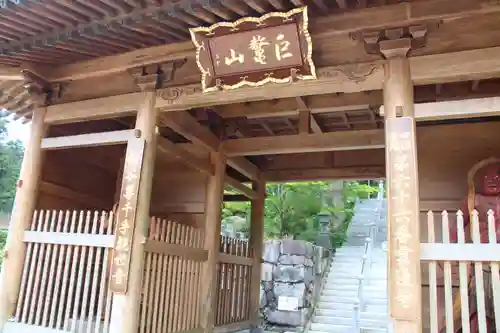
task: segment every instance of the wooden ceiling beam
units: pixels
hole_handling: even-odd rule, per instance
[[[483,1],[457,0],[453,1],[445,0],[427,0],[416,2],[409,2],[377,7],[359,9],[347,12],[342,15],[334,15],[318,18],[310,22],[310,29],[313,40],[319,40],[319,36],[330,36],[327,40],[331,40],[331,35],[344,35],[351,32],[362,30],[368,30],[411,25],[428,22],[430,20],[449,20],[481,14],[500,12],[500,5],[485,6]],[[103,57],[77,63],[53,67],[38,67],[37,74],[51,82],[58,82],[105,75],[123,71],[131,68],[169,61],[177,59],[195,58],[195,51],[192,42],[182,42],[136,50],[118,55]],[[441,8],[437,15],[435,8]],[[250,7],[256,2],[249,2]],[[21,46],[26,44],[20,41]]]
[[[341,179],[374,179],[385,178],[385,166],[355,166],[353,167],[316,168],[310,169],[298,169],[274,170],[264,171],[263,176],[266,182],[275,182],[306,181],[315,181]]]
[[[383,130],[364,130],[360,131],[345,131],[320,134],[312,134],[306,135],[302,134],[266,137],[248,138],[229,140],[222,142],[222,147],[228,156],[245,156],[310,152],[321,151],[355,150],[364,149],[377,149],[385,147]]]
[[[242,194],[251,199],[257,199],[258,195],[256,191],[240,182],[237,180],[227,175],[225,177],[225,183],[238,192]]]
[[[258,167],[245,158],[243,157],[232,157],[227,160],[227,164],[234,169],[251,180],[256,181],[260,180],[260,171]]]
[[[165,138],[158,136],[157,141],[158,150],[162,153],[175,158],[179,160],[189,166],[211,177],[215,173],[212,165],[208,159],[200,158],[189,152],[185,150],[169,140]]]
[[[185,111],[181,111],[179,112],[173,112],[161,114],[159,117],[160,124],[169,127],[176,132],[194,143],[205,147],[212,151],[218,151],[220,142],[218,138],[206,127],[202,125],[193,117]]]
[[[202,125],[193,117],[184,111],[161,114],[159,117],[160,124],[170,127],[173,130],[191,141],[196,145],[202,146],[210,151],[219,151],[220,141],[208,128]],[[226,161],[231,167],[245,176],[252,180],[258,180],[260,172],[257,166],[256,166],[246,159],[242,157],[240,158],[230,158]],[[192,163],[194,167],[197,163]],[[195,162],[198,160],[190,159]],[[163,142],[163,146],[167,143]],[[205,170],[209,170],[206,167]]]
[[[374,62],[323,68],[318,69],[318,79],[288,84],[275,84],[270,91],[268,85],[221,92],[203,93],[199,84],[165,88],[157,92],[156,106],[162,113],[199,107],[218,105],[217,112],[224,118],[268,115],[297,115],[297,107],[295,96],[300,96],[305,93],[319,96],[309,97],[308,104],[311,112],[347,111],[353,104],[358,110],[361,103],[365,107],[382,105],[381,89],[383,80],[383,60]],[[500,77],[500,47],[433,55],[413,57],[410,60],[413,82],[418,85],[474,80]],[[112,118],[137,109],[141,100],[141,93],[132,93],[116,96],[64,104],[52,105],[47,108],[46,123],[71,122],[93,119]],[[368,74],[362,78],[345,75],[354,68],[368,70]],[[480,94],[488,87],[488,81],[482,81],[476,93]],[[446,95],[443,87],[441,99],[458,98],[456,93]],[[415,97],[416,101],[425,100],[430,96],[419,96],[418,88]],[[286,100],[275,102],[261,100],[266,99],[270,100],[282,98]],[[432,89],[430,98],[436,99],[435,89]],[[465,92],[470,95],[470,84]],[[254,101],[259,101],[267,104],[258,104]],[[230,106],[226,104],[238,104]],[[344,92],[348,94],[337,94]]]
[[[165,111],[184,110],[190,108],[237,103],[259,101],[265,99],[287,98],[305,95],[312,95],[342,93],[350,93],[382,89],[383,77],[383,60],[366,63],[361,63],[322,68],[318,69],[317,73],[318,79],[298,82],[291,84],[277,84],[270,90],[268,85],[257,87],[247,87],[236,90],[207,93],[202,92],[198,84],[181,87],[161,89],[158,93],[158,98],[156,105]],[[415,85],[423,85],[500,77],[500,46],[491,48],[480,49],[441,54],[411,57],[410,61],[412,80]],[[351,75],[353,69],[365,74]],[[312,112],[313,107],[309,105]],[[217,108],[223,110],[222,106]]]
[[[487,97],[489,98],[469,99],[465,100],[445,101],[415,104],[415,116],[418,121],[432,120],[455,119],[500,116],[500,97]],[[384,110],[383,105],[380,109],[380,113],[383,114]]]

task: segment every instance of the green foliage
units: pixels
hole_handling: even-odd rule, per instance
[[[344,183],[342,195],[343,203],[337,207],[329,200],[330,188],[330,182],[294,182],[283,184],[269,184],[266,189],[267,195],[264,212],[264,230],[266,239],[278,239],[289,237],[314,242],[317,238],[320,229],[319,214],[326,211],[331,217],[331,221],[337,221],[341,219],[342,223],[331,224],[330,231],[331,242],[334,247],[340,247],[345,240],[347,229],[351,220],[355,203],[358,198],[367,198],[378,191],[378,188],[350,181]],[[222,215],[224,225],[233,224],[235,231],[248,233],[250,225],[250,203],[230,202],[224,204]],[[234,226],[233,221],[241,221],[241,219],[232,219],[236,217],[243,218],[244,222]]]
[[[20,141],[6,141],[7,132],[6,128],[7,122],[5,119],[0,119],[0,211],[5,212],[10,212],[12,208],[14,201],[16,188],[16,184],[20,170],[20,168],[23,152],[23,147]]]
[[[23,153],[23,147],[21,141],[7,141],[7,129],[6,127],[8,122],[4,119],[0,118],[0,212],[10,213],[13,207],[16,189],[16,183],[19,175],[21,162]],[[0,266],[3,256],[3,252],[7,237],[7,232],[3,230],[0,230]]]

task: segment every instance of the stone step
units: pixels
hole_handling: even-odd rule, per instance
[[[338,325],[322,324],[318,324],[312,323],[310,328],[310,332],[313,332],[317,333],[321,332],[334,333],[353,333],[353,329],[352,325]],[[387,329],[366,327],[360,326],[364,333],[380,333],[387,332]]]
[[[317,312],[324,311],[342,311],[346,312],[347,311],[352,313],[354,308],[354,304],[344,303],[325,303],[319,302],[316,310]],[[363,313],[370,313],[374,316],[379,315],[387,315],[388,311],[387,305],[377,305],[365,304],[363,307]]]
[[[335,289],[324,289],[322,295],[323,296],[348,297],[357,297],[358,293],[357,289],[353,290],[349,289],[345,290]],[[387,298],[387,290],[372,290],[374,289],[369,290],[363,289],[363,296],[365,299],[378,298]]]
[[[354,318],[338,317],[316,316],[313,321],[311,325],[315,324],[336,325],[352,325]],[[360,317],[360,326],[364,327],[379,328],[387,328],[388,324],[388,319],[382,319],[381,320],[375,319],[371,319]]]
[[[353,317],[353,310],[328,309],[317,309],[315,313],[315,316],[338,317],[351,318]],[[386,312],[361,312],[360,314],[361,318],[373,319],[378,320],[387,320],[388,316]]]
[[[357,293],[358,288],[358,284],[353,283],[347,284],[341,284],[329,283],[324,286],[324,290],[328,295],[330,290],[334,292],[337,291],[341,290],[350,291],[356,291]],[[366,290],[371,291],[378,292],[376,291],[381,290],[386,291],[384,295],[388,295],[387,290],[387,283],[381,284],[372,284],[364,283],[363,287],[366,294]]]
[[[350,326],[338,326],[336,325],[331,327],[328,331],[323,331],[309,330],[309,332],[314,333],[353,333],[353,328]],[[364,328],[363,333],[386,333],[389,331],[386,329],[365,329]]]
[[[327,303],[333,304],[340,303],[355,304],[358,300],[357,296],[346,296],[342,297],[340,296],[336,296],[322,295],[320,298],[320,302],[318,303],[325,303],[323,307],[323,308],[327,308]],[[372,305],[387,306],[387,298],[380,298],[373,297],[369,298],[366,298],[364,304],[368,305]]]

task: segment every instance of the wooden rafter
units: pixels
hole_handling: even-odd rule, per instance
[[[453,2],[453,6],[450,6],[449,0],[427,0],[423,1],[403,3],[365,9],[354,10],[341,15],[334,15],[318,18],[311,23],[311,31],[319,33],[313,35],[313,40],[321,36],[344,35],[353,31],[385,28],[389,26],[405,26],[428,22],[429,20],[452,19],[487,13],[495,13],[500,11],[500,6],[483,6],[480,1],[458,0]],[[64,65],[49,69],[39,68],[39,73],[44,75],[51,82],[70,80],[80,78],[104,75],[119,72],[129,68],[147,65],[174,59],[182,59],[195,56],[193,45],[189,42],[177,43],[154,47],[113,56],[105,57],[68,65]],[[246,2],[250,6],[254,6],[259,2]],[[441,8],[439,14],[434,13],[437,7]],[[265,11],[268,9],[260,8],[258,9]],[[390,17],[390,22],[386,19]]]
[[[224,150],[228,156],[244,156],[309,152],[314,151],[358,150],[359,149],[378,149],[384,147],[384,134],[382,130],[364,130],[362,131],[348,131],[305,135],[303,134],[253,138],[237,139],[224,141],[222,144]]]

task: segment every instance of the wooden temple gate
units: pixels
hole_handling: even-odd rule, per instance
[[[459,233],[458,244],[449,244],[446,232],[438,244],[432,230],[446,229],[459,206],[443,204],[443,198],[456,200],[466,189],[454,185],[474,163],[492,155],[500,155],[495,117],[499,115],[500,53],[497,17],[500,7],[497,1],[442,0],[380,1],[265,0],[239,1],[198,0],[143,2],[116,0],[90,2],[49,0],[42,2],[3,1],[0,10],[0,71],[1,105],[16,117],[31,121],[31,135],[27,144],[10,225],[0,285],[0,327],[5,332],[226,332],[259,327],[259,293],[265,189],[266,182],[295,180],[387,178],[389,238],[389,311],[393,332],[467,332],[466,313],[477,309],[479,333],[491,328],[488,302],[494,315],[498,310],[498,244],[478,244]],[[251,201],[250,241],[220,238],[221,206],[225,199]],[[450,210],[438,222],[430,212],[426,238],[422,210],[432,201],[433,211]],[[491,266],[490,280],[481,280],[482,267]],[[444,277],[442,307],[436,281]],[[464,293],[475,288],[475,308]],[[225,185],[241,194],[224,194]],[[457,135],[468,132],[475,133],[465,140]],[[457,303],[457,294],[469,300]],[[444,184],[442,193],[434,184]]]

